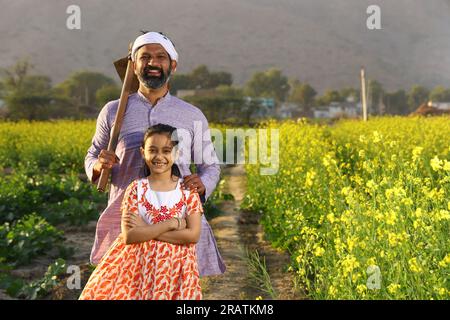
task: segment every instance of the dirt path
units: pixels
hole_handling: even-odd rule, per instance
[[[221,206],[223,214],[208,221],[213,229],[221,254],[228,268],[224,275],[202,278],[202,288],[205,300],[234,299],[254,299],[259,296],[265,299],[271,298],[269,294],[263,291],[250,277],[247,255],[245,249],[257,250],[261,258],[264,258],[277,299],[302,299],[304,296],[295,290],[293,275],[285,271],[289,261],[289,256],[272,248],[264,239],[262,227],[258,222],[258,216],[250,212],[243,212],[239,208],[245,194],[246,186],[246,178],[243,166],[236,166],[224,168],[225,184],[225,192],[233,195],[236,200],[224,202]]]

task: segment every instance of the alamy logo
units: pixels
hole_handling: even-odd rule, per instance
[[[194,126],[193,130],[196,134],[192,136],[190,131],[179,127],[172,136],[172,140],[178,141],[179,158],[176,163],[180,165],[190,165],[193,159],[194,164],[260,164],[260,175],[273,175],[278,173],[279,167],[279,129],[264,129],[260,128],[256,129],[251,128],[245,129],[232,129],[228,128],[223,131],[218,129],[213,128],[205,130],[201,121],[194,121]],[[212,143],[209,137],[213,139]]]
[[[381,287],[381,272],[379,267],[375,265],[372,265],[367,268],[366,272],[369,277],[366,284],[368,289],[373,290],[379,290]]]
[[[382,29],[381,24],[381,8],[377,5],[371,5],[367,8],[366,13],[370,15],[367,19],[366,24],[368,29],[371,30],[378,30]]]
[[[67,279],[67,280],[66,284],[68,289],[71,290],[77,289],[77,290],[81,289],[81,274],[80,267],[76,265],[70,265],[67,269],[67,273],[72,275]]]
[[[80,30],[81,28],[81,10],[79,6],[77,5],[71,5],[67,7],[66,12],[69,15],[66,21],[66,25],[67,29],[72,30]]]

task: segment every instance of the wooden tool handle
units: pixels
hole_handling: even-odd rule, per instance
[[[115,152],[125,112],[129,96],[134,73],[133,72],[132,63],[130,54],[129,53],[127,67],[125,76],[119,101],[119,104],[115,119],[114,125],[112,131],[108,145],[108,151]],[[104,192],[112,169],[102,169],[98,182],[97,187],[97,191]],[[131,52],[132,43],[130,43],[129,48],[129,52]]]

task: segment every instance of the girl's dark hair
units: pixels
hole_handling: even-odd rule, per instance
[[[176,128],[169,125],[163,124],[157,124],[148,128],[144,135],[142,143],[142,148],[145,148],[145,143],[147,139],[155,134],[164,134],[168,135],[172,142],[172,145],[175,146],[178,144],[178,138],[176,134]],[[180,178],[182,177],[178,166],[174,162],[171,169],[171,174]],[[150,176],[151,172],[144,159],[144,176]]]

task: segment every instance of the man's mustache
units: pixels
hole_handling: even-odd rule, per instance
[[[145,68],[144,66],[144,73],[146,74],[150,71],[159,71],[161,74],[162,76],[163,72],[162,68],[154,67],[150,66],[146,66]]]

